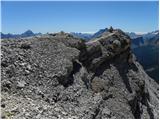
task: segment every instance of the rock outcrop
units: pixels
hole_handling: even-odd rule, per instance
[[[1,68],[1,88],[2,92],[1,97],[1,106],[2,118],[59,118],[114,118],[158,118],[159,114],[158,111],[159,101],[158,90],[159,92],[158,84],[147,75],[130,50],[130,38],[120,30],[114,30],[111,32],[106,32],[100,37],[92,41],[86,42],[80,39],[76,38],[69,34],[62,32],[55,34],[44,35],[39,37],[35,37],[27,39],[6,39],[2,40]]]

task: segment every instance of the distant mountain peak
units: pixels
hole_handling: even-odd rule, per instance
[[[1,32],[1,37],[2,39],[7,38],[19,38],[30,37],[38,35],[41,35],[43,33],[37,33],[31,32],[33,31],[29,29],[21,34],[10,34],[12,33],[5,34]]]
[[[109,29],[107,28],[103,28],[105,29],[100,29],[99,31],[94,34],[93,34],[92,38],[96,38],[101,36],[103,33],[108,32]]]
[[[28,30],[23,33],[21,34],[24,35],[34,35],[34,33],[30,30]]]
[[[33,34],[32,30],[28,29],[28,30],[24,32],[32,32]]]

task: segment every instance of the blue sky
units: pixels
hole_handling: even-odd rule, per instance
[[[56,2],[50,1],[42,2],[44,1],[39,2],[27,1],[29,2],[21,1],[8,1],[4,2],[4,0],[1,5],[2,9],[2,32],[7,33],[21,33],[29,29],[30,29],[34,32],[40,32],[44,33],[49,32],[57,32],[62,30],[66,32],[95,32],[103,28],[111,26],[115,28],[119,28],[125,31],[134,32],[147,32],[152,31],[158,29],[158,2],[154,1],[143,1],[139,2],[137,1],[131,2],[127,1],[123,2],[111,2],[107,1],[95,2],[67,2]]]

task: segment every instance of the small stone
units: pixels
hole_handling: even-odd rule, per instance
[[[19,111],[18,107],[16,108],[15,108],[12,110],[10,111],[13,113],[19,113]]]
[[[57,111],[60,111],[60,109],[56,107],[55,110],[55,111],[59,112]]]
[[[27,69],[30,70],[31,70],[31,65],[27,65]]]
[[[4,67],[8,67],[8,65],[7,61],[3,60],[2,62],[1,60],[1,66]]]
[[[26,87],[25,86],[26,82],[24,81],[18,81],[17,87],[20,88]]]
[[[118,119],[114,116],[112,116],[111,119]]]
[[[2,115],[1,118],[4,119],[6,118],[5,115]]]
[[[121,46],[121,42],[119,40],[115,40],[114,39],[113,44],[119,47]]]
[[[106,107],[104,109],[103,107],[102,114],[102,118],[108,118],[109,117],[110,119],[111,115],[111,111]]]
[[[22,43],[24,44],[21,44],[20,48],[23,49],[30,49],[31,47],[31,45],[26,43]]]
[[[7,90],[11,89],[11,82],[7,80],[3,80],[5,81],[2,81],[2,86],[4,90],[6,87]]]
[[[28,63],[21,63],[20,65],[24,66],[25,65]]]
[[[36,119],[40,119],[41,118],[41,114],[38,114],[36,117]]]
[[[67,113],[63,111],[62,112],[63,115],[67,115]]]
[[[71,119],[78,119],[78,117],[76,116],[72,116]]]
[[[2,106],[0,107],[5,108],[5,104],[4,103],[0,105]]]
[[[25,74],[28,75],[30,72],[31,71],[25,70]]]

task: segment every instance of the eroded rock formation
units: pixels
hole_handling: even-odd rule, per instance
[[[147,75],[130,50],[130,38],[120,30],[114,30],[111,32],[106,32],[100,37],[85,43],[82,39],[75,38],[71,35],[63,32],[55,34],[44,35],[40,37],[27,38],[23,39],[6,39],[2,40],[1,71],[1,86],[2,91],[1,98],[1,102],[2,118],[81,118],[154,118],[158,118],[159,114],[158,113],[159,100],[158,91],[158,84]]]

